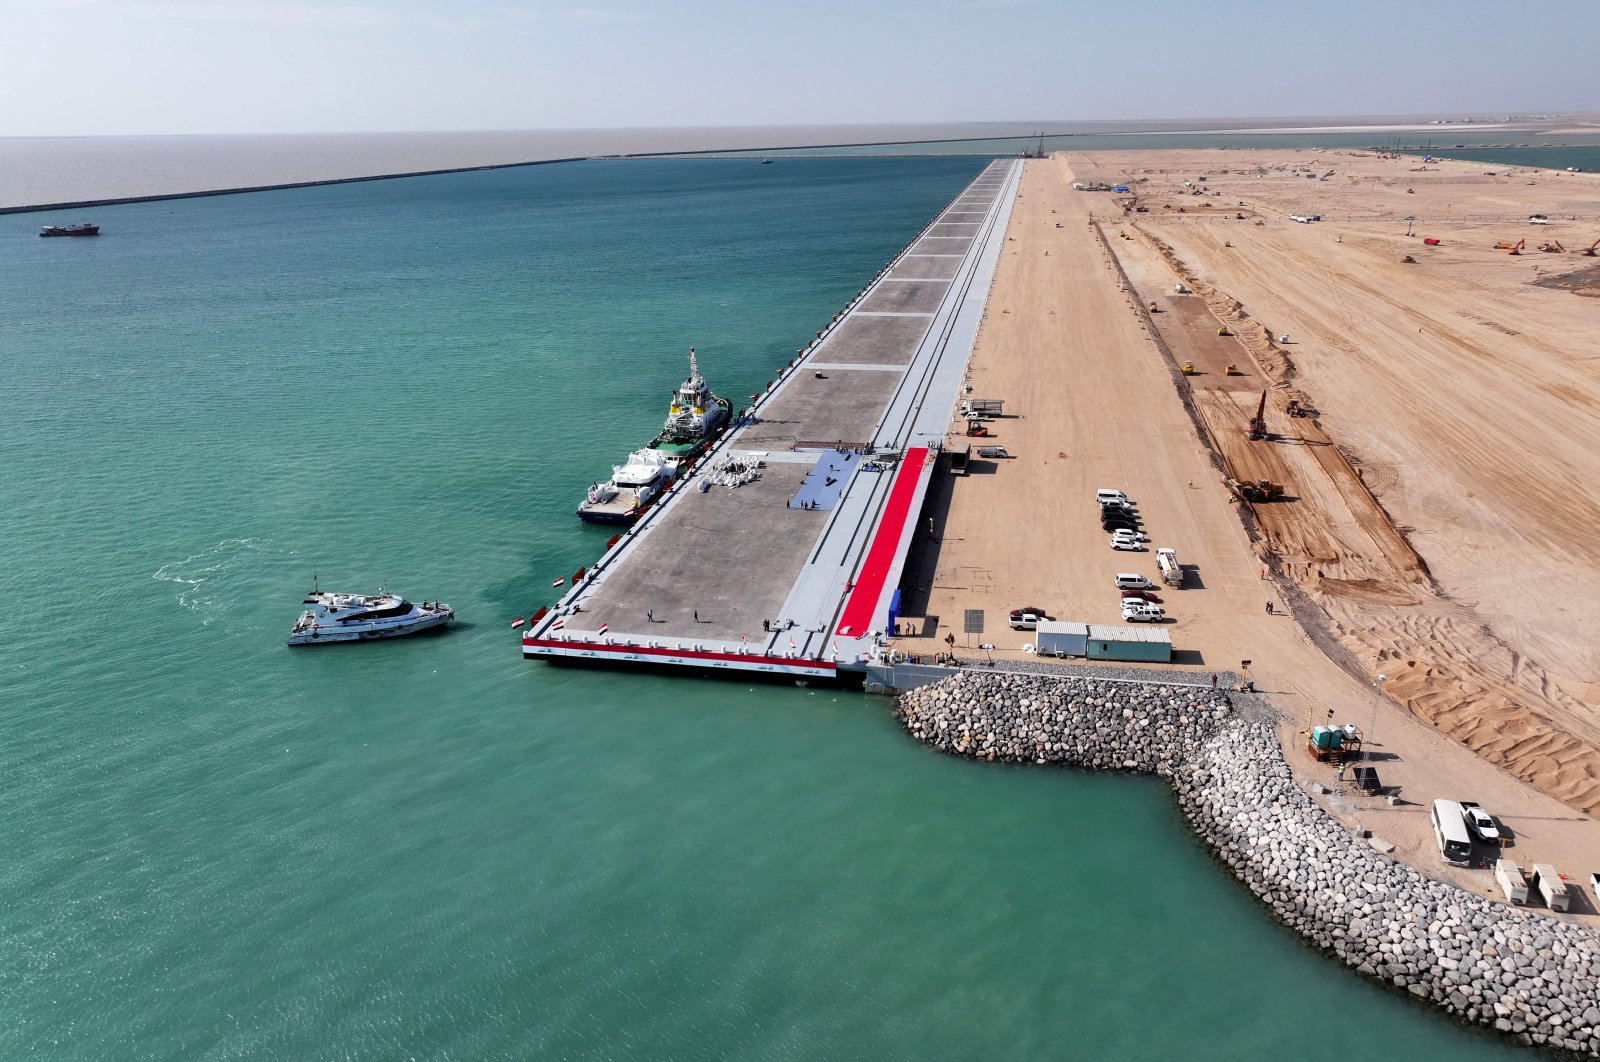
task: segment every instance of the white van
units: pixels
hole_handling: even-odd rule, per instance
[[[1463,810],[1459,802],[1441,799],[1435,799],[1432,804],[1431,815],[1432,826],[1441,857],[1447,863],[1457,866],[1469,866],[1472,852],[1471,840],[1466,829]]]
[[[1135,589],[1142,590],[1155,588],[1155,584],[1145,576],[1134,573],[1117,573],[1115,577],[1115,583],[1118,589]]]
[[[1126,495],[1119,490],[1107,489],[1099,489],[1096,493],[1096,499],[1097,503],[1103,505],[1109,502],[1128,503],[1128,499]]]

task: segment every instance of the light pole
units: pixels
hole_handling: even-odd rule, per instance
[[[1364,747],[1368,744],[1375,744],[1375,727],[1379,704],[1383,696],[1382,691],[1383,684],[1387,681],[1387,676],[1379,672],[1373,685],[1376,696],[1373,703],[1372,724],[1368,734],[1363,743]]]

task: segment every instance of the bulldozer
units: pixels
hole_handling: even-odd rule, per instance
[[[1406,255],[1400,260],[1402,264],[1416,264],[1417,260],[1411,255]]]
[[[1186,361],[1181,364],[1180,369],[1183,375],[1188,376],[1196,375],[1195,364],[1191,361]]]
[[[1226,366],[1225,375],[1230,376],[1239,376],[1244,374],[1238,369],[1236,364],[1230,363]]]
[[[1274,501],[1283,499],[1285,490],[1283,485],[1269,480],[1263,479],[1252,483],[1241,484],[1238,488],[1238,492],[1245,501],[1255,502]]]
[[[1290,399],[1286,409],[1287,415],[1292,418],[1308,418],[1317,416],[1319,411],[1307,405],[1303,404],[1297,399]]]
[[[1252,440],[1262,440],[1268,438],[1268,433],[1265,420],[1265,404],[1267,397],[1267,392],[1263,391],[1255,414],[1250,421],[1248,429],[1248,438]]]
[[[1493,249],[1502,250],[1510,250],[1516,245],[1510,241],[1498,241],[1493,244]]]
[[[1216,333],[1219,337],[1225,337],[1232,336],[1233,334],[1226,325],[1218,326]]]

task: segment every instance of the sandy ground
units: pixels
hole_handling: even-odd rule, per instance
[[[1296,393],[1329,409],[1321,421],[1283,416],[1285,359],[1263,346],[1260,364],[1242,339],[1216,336],[1229,292],[1167,298],[1178,274],[1159,243],[1123,222],[1117,196],[1071,191],[1070,182],[1114,175],[1105,158],[1060,157],[1029,163],[970,370],[971,396],[1005,399],[1008,413],[989,426],[1013,458],[975,463],[971,477],[941,479],[929,499],[935,524],[908,566],[906,615],[926,637],[897,640],[897,648],[932,654],[952,630],[963,649],[962,611],[984,609],[986,632],[969,640],[996,644],[998,660],[1017,656],[1028,635],[1006,629],[1007,610],[1033,604],[1062,619],[1118,623],[1116,571],[1156,572],[1152,554],[1112,552],[1098,523],[1093,490],[1116,486],[1136,498],[1154,546],[1172,546],[1193,570],[1187,588],[1163,593],[1180,670],[1234,669],[1249,658],[1252,676],[1286,707],[1285,742],[1298,773],[1332,784],[1334,771],[1304,758],[1299,733],[1311,721],[1354,722],[1372,735],[1381,777],[1407,801],[1396,807],[1340,789],[1329,801],[1331,811],[1396,843],[1400,857],[1484,893],[1493,886],[1485,871],[1447,871],[1433,849],[1425,807],[1435,797],[1480,800],[1514,835],[1513,859],[1552,862],[1573,878],[1600,867],[1600,824],[1580,813],[1582,788],[1554,784],[1570,762],[1543,772],[1470,738],[1472,712],[1490,713],[1480,725],[1503,737],[1518,727],[1588,745],[1575,731],[1587,715],[1583,690],[1532,710],[1505,689],[1522,690],[1483,651],[1498,641],[1471,607],[1434,588],[1433,561],[1412,551],[1416,517],[1392,526],[1383,511],[1402,476],[1394,459],[1384,479],[1346,459],[1345,448],[1360,452],[1306,373],[1295,379]],[[1291,229],[1334,240],[1328,225],[1193,224],[1185,217],[1165,227],[1240,244],[1238,233]],[[1231,478],[1274,478],[1292,486],[1290,501],[1243,508],[1225,484]],[[1483,695],[1455,714],[1421,709],[1462,700],[1460,676],[1440,672],[1473,664],[1498,682],[1496,702]],[[1263,388],[1272,391],[1269,420],[1284,440],[1234,447]],[[1181,377],[1147,331],[1140,307],[1151,301],[1162,339],[1179,360],[1194,359],[1207,376]],[[1446,638],[1461,638],[1460,648],[1435,659],[1421,653]],[[1347,336],[1371,315],[1351,306],[1342,327]],[[1312,337],[1308,326],[1272,316],[1273,328]],[[1568,489],[1562,503],[1579,511],[1594,495]],[[1404,411],[1419,418],[1438,405],[1411,400]],[[1372,664],[1392,673],[1379,696]],[[1292,269],[1287,262],[1263,273],[1267,282]],[[1460,458],[1460,449],[1435,455],[1441,466]],[[1184,406],[1184,391],[1193,384],[1194,417]],[[1571,293],[1538,291],[1586,305]],[[1500,425],[1504,440],[1526,435]],[[1245,375],[1224,375],[1231,360]]]
[[[1282,437],[1272,445],[1244,443],[1241,396],[1217,394],[1209,374],[1188,380],[1231,468],[1278,480],[1311,503],[1257,508],[1263,534],[1285,576],[1309,595],[1327,628],[1369,676],[1387,675],[1386,693],[1488,758],[1592,815],[1600,806],[1599,617],[1587,606],[1600,588],[1600,491],[1592,488],[1600,444],[1600,351],[1595,347],[1600,261],[1573,252],[1600,237],[1600,177],[1377,157],[1372,155],[1206,151],[1078,159],[1078,169],[1140,189],[1119,248],[1161,303],[1181,277],[1214,319],[1239,333],[1240,360],[1270,389],[1269,422]],[[1322,410],[1316,420],[1289,420],[1280,413],[1290,397]],[[1492,244],[1526,239],[1524,253],[1512,256]],[[1321,224],[1296,224],[1289,212],[1323,214]],[[1571,245],[1565,253],[1540,253],[1543,242]],[[1549,215],[1550,225],[1527,224],[1534,213]],[[1535,283],[1566,276],[1555,288]]]

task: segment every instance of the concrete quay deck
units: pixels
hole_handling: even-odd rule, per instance
[[[735,670],[820,679],[864,669],[884,631],[929,480],[960,393],[1021,176],[1021,162],[999,159],[985,168],[752,405],[747,415],[548,612],[535,619],[521,639],[525,658]],[[712,484],[711,472],[726,459],[760,460],[760,478],[735,488]]]

